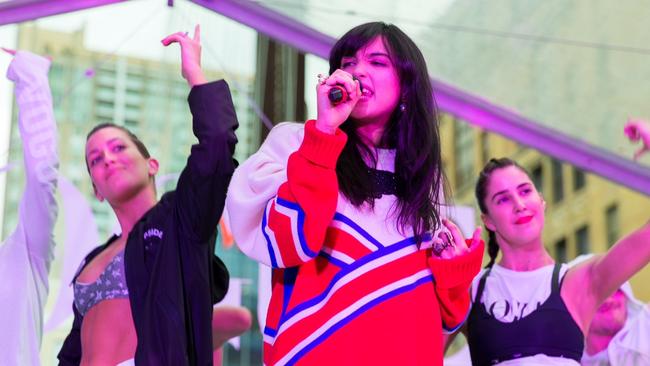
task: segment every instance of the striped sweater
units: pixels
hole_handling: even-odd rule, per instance
[[[482,243],[466,255],[450,260],[443,260],[431,255],[431,249],[418,249],[412,232],[405,235],[398,230],[392,208],[396,202],[396,196],[385,195],[375,201],[374,210],[366,206],[355,207],[339,192],[335,168],[337,159],[348,138],[340,129],[334,136],[316,130],[313,120],[305,124],[283,123],[273,129],[260,149],[237,169],[230,184],[226,203],[234,237],[241,250],[249,256],[273,268],[272,293],[264,331],[264,361],[266,365],[331,365],[335,362],[358,365],[442,365],[442,330],[453,331],[465,320],[469,306],[469,284],[480,268],[483,251]],[[378,149],[378,170],[394,171],[394,151]]]

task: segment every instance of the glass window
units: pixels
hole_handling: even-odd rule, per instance
[[[575,167],[573,169],[573,187],[574,191],[580,190],[582,188],[586,185],[586,177],[585,173],[582,169]]]
[[[607,243],[608,247],[613,246],[619,238],[620,232],[619,214],[618,205],[613,204],[606,208],[605,215],[605,220]]]
[[[96,78],[98,84],[109,87],[114,86],[116,81],[115,74],[102,71],[103,72],[98,72]]]
[[[578,229],[575,234],[577,253],[577,255],[586,254],[590,252],[589,232],[587,224]]]
[[[490,148],[490,136],[489,132],[485,131],[481,131],[480,135],[481,143],[481,157],[484,165],[492,158],[492,154]]]
[[[70,110],[68,111],[71,121],[78,125],[82,125],[86,124],[90,121],[92,121],[91,117],[92,109],[93,85],[91,81],[84,77],[83,77],[69,93]],[[83,75],[83,68],[78,69],[80,75]]]
[[[551,165],[552,179],[553,189],[552,194],[554,204],[563,200],[564,196],[564,190],[563,167],[560,161],[553,159]]]
[[[130,91],[138,91],[143,88],[144,83],[143,80],[142,75],[139,75],[133,74],[129,72],[127,75],[126,84],[126,88]]]
[[[555,247],[555,254],[556,252],[555,258],[558,263],[565,263],[567,260],[567,245],[566,240],[565,238],[561,238],[556,242]]]
[[[115,98],[115,90],[111,87],[102,86],[97,88],[96,91],[95,95],[97,100],[103,102],[109,103],[113,103],[113,102]]]
[[[473,128],[468,124],[462,121],[454,120],[454,145],[456,164],[455,176],[456,180],[456,187],[460,189],[474,183],[474,149]]]
[[[538,191],[542,192],[544,188],[543,173],[543,167],[541,163],[537,163],[531,170],[531,176],[533,183],[537,189]]]

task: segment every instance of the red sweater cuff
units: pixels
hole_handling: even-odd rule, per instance
[[[479,244],[471,248],[470,252],[454,258],[448,259],[439,258],[432,254],[428,258],[428,262],[434,277],[435,282],[437,287],[450,289],[462,285],[469,285],[481,268],[484,251],[484,243],[482,239]]]
[[[315,120],[308,120],[305,124],[305,133],[303,141],[298,151],[306,159],[318,165],[331,169],[335,169],[337,160],[347,140],[347,136],[342,130],[338,129],[334,135],[322,132],[315,127]]]

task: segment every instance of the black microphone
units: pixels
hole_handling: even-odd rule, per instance
[[[348,94],[344,87],[340,85],[335,85],[329,90],[328,97],[330,101],[333,105],[337,105],[346,101],[349,99]],[[362,84],[359,81],[360,89],[362,92],[363,90]],[[353,77],[353,80],[359,80],[355,77]]]
[[[343,87],[339,85],[335,85],[329,90],[328,97],[330,101],[333,105],[337,105],[344,102],[348,100],[348,95],[347,91]]]

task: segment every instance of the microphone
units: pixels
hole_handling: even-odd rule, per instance
[[[340,85],[335,85],[329,90],[328,94],[328,98],[333,105],[337,105],[346,101],[349,99],[348,94],[344,87]],[[363,90],[362,84],[359,81],[360,89],[362,92]],[[355,77],[353,77],[353,80],[359,80]]]
[[[348,95],[347,91],[343,87],[339,85],[335,85],[329,90],[328,97],[332,105],[337,105],[344,102],[348,100]]]

